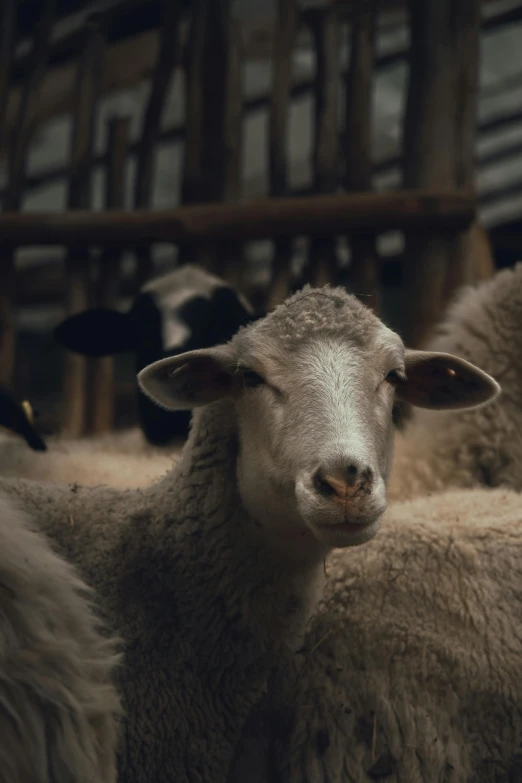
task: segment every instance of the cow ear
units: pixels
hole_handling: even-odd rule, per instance
[[[88,356],[105,356],[133,350],[136,345],[135,327],[133,319],[126,313],[120,313],[114,310],[99,308],[94,308],[65,319],[54,331],[54,337],[59,343],[72,352]]]

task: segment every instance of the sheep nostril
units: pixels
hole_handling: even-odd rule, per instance
[[[336,494],[335,490],[322,476],[318,470],[314,477],[313,484],[314,482],[314,487],[318,493],[327,496],[331,496]]]
[[[359,491],[370,489],[373,482],[373,471],[368,465],[358,465],[355,461],[341,466],[333,472],[327,471],[324,467],[317,470],[314,475],[313,480],[314,488],[316,492],[324,497],[332,497],[336,496],[345,501],[349,498],[353,498]]]

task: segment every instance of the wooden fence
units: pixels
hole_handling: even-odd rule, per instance
[[[124,211],[125,162],[130,152],[128,117],[112,118],[104,160],[106,168],[105,212],[90,212],[94,127],[107,48],[107,29],[115,20],[110,14],[89,18],[79,42],[66,213],[37,214],[20,211],[26,184],[27,156],[39,118],[39,93],[48,58],[50,37],[56,12],[56,0],[46,0],[34,36],[18,111],[16,133],[7,138],[9,167],[0,220],[0,382],[11,384],[15,357],[16,249],[23,246],[52,244],[66,247],[64,302],[68,315],[91,305],[113,306],[121,293],[120,259],[123,249],[132,249],[137,259],[135,290],[153,271],[149,249],[154,242],[174,243],[180,248],[180,261],[195,260],[241,285],[243,243],[255,239],[273,240],[272,280],[266,298],[269,308],[284,298],[291,284],[290,267],[295,236],[310,237],[306,278],[317,285],[338,279],[335,238],[346,235],[351,249],[349,285],[378,311],[380,304],[380,263],[376,241],[382,232],[397,228],[405,234],[404,272],[409,295],[408,342],[420,345],[455,287],[492,273],[487,248],[477,255],[476,199],[474,193],[474,149],[481,0],[408,0],[411,35],[410,68],[403,141],[403,191],[372,194],[372,96],[379,0],[336,1],[302,12],[296,0],[279,0],[274,28],[268,143],[269,198],[249,203],[242,201],[241,182],[243,119],[241,28],[231,12],[232,0],[193,0],[187,19],[178,0],[164,0],[159,50],[139,140],[132,211]],[[313,181],[310,196],[294,197],[289,186],[288,119],[293,87],[292,60],[299,26],[308,26],[316,56],[315,109],[313,120]],[[69,436],[111,428],[113,391],[111,362],[69,355],[64,380],[64,430]],[[151,210],[155,157],[169,85],[181,59],[185,70],[185,140],[180,208],[160,212]],[[6,106],[14,35],[0,35],[0,110]],[[0,30],[12,31],[16,0],[4,0],[0,13]],[[339,56],[343,35],[350,35],[350,60],[344,77]],[[180,28],[185,20],[190,25],[185,53],[180,57]],[[339,99],[344,89],[345,118],[339,128]],[[104,251],[93,261],[92,249]]]

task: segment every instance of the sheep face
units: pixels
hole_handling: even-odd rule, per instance
[[[396,399],[425,407],[451,408],[476,406],[496,396],[499,387],[489,376],[466,362],[444,354],[405,351],[401,339],[352,296],[340,289],[304,289],[267,317],[241,330],[229,344],[157,362],[141,372],[138,378],[145,393],[165,408],[191,408],[227,397],[235,399],[240,445],[237,468],[238,485],[246,509],[262,526],[285,536],[303,536],[327,546],[349,546],[363,543],[374,537],[386,506],[386,483],[390,469],[393,441],[393,410]]]

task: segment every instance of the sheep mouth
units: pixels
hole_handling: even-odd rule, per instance
[[[370,520],[358,523],[352,522],[346,522],[316,525],[319,529],[332,532],[357,533],[365,530],[375,524],[376,520],[372,519]]]
[[[376,517],[363,522],[344,522],[315,525],[313,530],[315,538],[321,543],[333,548],[343,548],[359,546],[368,542],[376,535],[380,528],[381,514]]]

